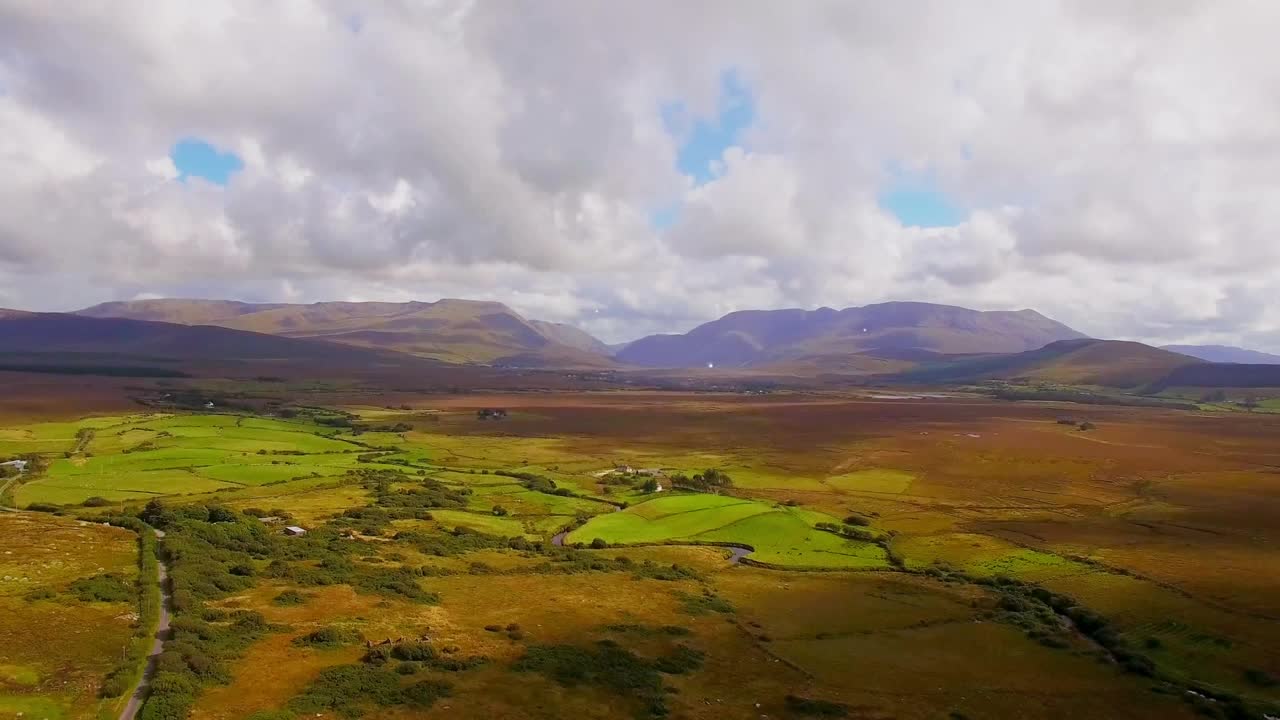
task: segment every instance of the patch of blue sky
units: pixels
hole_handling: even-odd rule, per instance
[[[179,180],[185,181],[188,177],[198,177],[215,184],[225,186],[233,174],[243,169],[243,162],[236,154],[219,150],[211,144],[199,138],[185,138],[174,145],[169,155],[179,174]]]

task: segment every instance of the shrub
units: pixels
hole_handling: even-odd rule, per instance
[[[272,600],[272,604],[278,606],[282,607],[302,605],[306,602],[307,596],[295,590],[290,589],[282,592]]]
[[[53,589],[46,586],[42,586],[33,589],[29,591],[24,595],[24,599],[30,602],[34,602],[42,600],[53,599],[57,597],[57,593]]]
[[[704,591],[702,595],[681,594],[682,610],[691,615],[702,615],[712,613],[730,614],[734,612],[733,606],[727,601],[708,591]]]
[[[98,601],[103,602],[126,602],[134,599],[136,591],[132,584],[119,574],[113,573],[106,573],[73,581],[69,590],[80,600],[86,602]]]
[[[357,630],[349,628],[331,627],[324,627],[294,639],[293,644],[300,647],[309,647],[332,648],[363,642],[364,638]]]
[[[420,708],[430,708],[437,700],[451,695],[452,687],[449,683],[433,680],[423,680],[406,688],[402,691],[403,703]]]
[[[591,541],[590,546],[593,549],[605,549],[608,547],[608,543],[604,539],[596,537]]]
[[[81,505],[85,507],[105,507],[113,505],[112,501],[106,498],[99,496],[91,496],[83,501]]]
[[[397,660],[408,661],[430,661],[436,659],[436,650],[431,646],[424,643],[405,643],[393,645],[391,652],[391,656]]]
[[[668,654],[659,658],[654,662],[654,666],[658,671],[668,674],[685,674],[701,668],[705,656],[702,652],[681,644]]]
[[[525,655],[512,666],[514,670],[522,672],[540,672],[562,685],[570,687],[582,685],[597,686],[620,695],[638,697],[646,702],[654,715],[666,715],[662,676],[653,664],[610,641],[599,641],[593,649],[567,645],[532,646],[527,649]]]
[[[852,514],[844,518],[843,522],[848,525],[865,527],[870,525],[870,520],[863,516],[856,514]]]
[[[1263,670],[1255,668],[1249,668],[1244,671],[1243,675],[1245,680],[1253,685],[1264,688],[1271,688],[1280,685],[1280,679]]]
[[[785,697],[786,708],[795,713],[809,716],[828,717],[846,717],[848,713],[848,706],[842,704],[824,700],[807,698],[790,694]]]

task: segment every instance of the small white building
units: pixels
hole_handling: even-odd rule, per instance
[[[286,526],[284,529],[284,534],[291,536],[302,536],[307,533],[306,529],[298,526]]]
[[[12,461],[0,462],[0,467],[13,467],[19,472],[25,472],[29,461],[23,460],[10,460]]]
[[[659,482],[657,482],[654,491],[655,493],[659,493],[664,491],[663,485]]]
[[[214,407],[214,403],[210,401],[204,404],[205,409],[213,409]]]

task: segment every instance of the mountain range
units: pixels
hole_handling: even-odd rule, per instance
[[[937,354],[1010,353],[1035,349],[1058,340],[1085,338],[1083,334],[1031,310],[982,312],[959,307],[911,302],[892,302],[844,309],[739,311],[699,326],[682,335],[653,335],[630,343],[615,356],[621,363],[651,367],[697,367],[710,365],[723,368],[761,366],[797,361],[818,365],[831,361],[846,362],[848,354],[863,354],[873,358],[914,361]]]
[[[34,359],[51,363],[80,362],[97,368],[108,357],[114,365],[163,362],[187,366],[258,368],[268,366],[323,368],[443,368],[454,365],[557,370],[657,371],[735,373],[784,378],[860,377],[872,382],[962,383],[998,380],[1136,388],[1160,386],[1220,386],[1245,377],[1257,386],[1280,384],[1280,366],[1259,364],[1275,357],[1234,348],[1179,346],[1156,348],[1138,343],[1092,339],[1034,311],[980,311],[929,303],[895,302],[842,309],[744,311],[732,313],[682,334],[651,335],[620,346],[607,346],[577,327],[525,318],[501,303],[448,299],[435,302],[375,303],[258,304],[219,300],[154,299],[100,304],[71,314],[0,311],[0,352],[11,367]],[[1246,360],[1254,364],[1224,364],[1219,358]]]
[[[1239,364],[1260,364],[1273,365],[1280,364],[1280,355],[1272,354],[1233,346],[1215,345],[1163,345],[1162,349],[1194,357],[1211,362]]]
[[[194,325],[211,325],[245,331],[398,352],[449,363],[498,364],[518,363],[524,366],[611,367],[604,344],[573,326],[526,319],[501,303],[452,299],[431,302],[323,302],[311,304],[257,304],[215,300],[156,299],[101,304],[76,312],[81,316],[99,318],[122,318]]]

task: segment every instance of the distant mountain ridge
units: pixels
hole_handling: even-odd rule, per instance
[[[1211,362],[1241,364],[1262,364],[1275,365],[1280,364],[1280,355],[1272,354],[1233,346],[1215,345],[1163,345],[1162,349],[1194,357]]]
[[[258,304],[218,300],[155,299],[106,303],[77,311],[78,315],[100,318],[108,317],[202,325],[210,325],[286,337],[318,339],[340,344],[394,351],[452,363],[515,364],[532,366],[607,367],[612,365],[604,345],[586,333],[570,326],[526,319],[501,303],[451,299],[429,302],[384,303],[380,302],[325,302],[309,304]]]
[[[802,358],[811,363],[821,363],[821,358],[863,353],[873,357],[897,358],[914,352],[946,354],[1015,353],[1035,349],[1059,340],[1082,339],[1086,336],[1033,310],[979,311],[959,307],[915,302],[892,302],[836,310],[826,307],[811,311],[797,309],[735,312],[680,335],[653,335],[631,342],[614,356],[623,363],[651,367],[747,367],[781,363]]]
[[[1156,383],[1173,373],[1189,366],[1206,365],[1205,361],[1135,342],[1084,338],[1058,341],[1033,350],[1012,354],[978,355],[931,363],[927,362],[914,369],[898,374],[895,379],[918,383],[965,383],[992,380],[1073,385],[1094,385],[1119,388],[1136,388]]]
[[[113,356],[151,361],[180,361],[201,364],[250,361],[286,362],[319,365],[371,366],[389,364],[427,365],[428,361],[400,354],[373,349],[336,345],[313,340],[282,337],[206,325],[191,325],[120,318],[98,318],[59,313],[35,313],[0,310],[0,354],[42,354],[70,361],[89,356]]]

